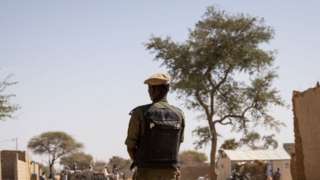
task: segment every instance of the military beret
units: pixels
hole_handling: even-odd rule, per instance
[[[152,86],[161,85],[169,84],[170,80],[170,76],[166,74],[162,73],[158,73],[151,75],[149,78],[144,81],[144,84],[147,84]]]

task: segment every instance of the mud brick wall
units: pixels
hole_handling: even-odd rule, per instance
[[[320,88],[318,84],[317,87],[308,90],[304,92],[294,92],[293,97],[294,124],[295,138],[295,168],[296,170],[293,174],[297,180],[319,180],[320,176],[320,125]]]
[[[18,160],[17,163],[17,172],[16,170],[17,175],[16,175],[18,178],[18,180],[30,180],[31,175],[30,174],[29,170],[28,163],[27,163],[23,161]]]
[[[5,150],[0,152],[0,163],[1,171],[2,176],[0,176],[0,180],[29,180],[31,175],[31,172],[32,174],[34,169],[34,173],[39,172],[39,166],[35,164],[30,161],[25,151],[24,151]],[[36,168],[38,168],[37,172]],[[31,167],[35,166],[34,167],[34,168]]]
[[[9,152],[7,151],[2,151],[1,154],[1,166],[2,176],[2,180],[15,180],[17,178],[16,175],[16,170],[17,164],[18,154]]]
[[[1,171],[2,173],[1,162],[1,150],[0,152],[0,180],[2,180],[2,174]]]

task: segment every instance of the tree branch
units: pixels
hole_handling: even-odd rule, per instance
[[[230,119],[229,122],[220,122],[221,125],[231,125],[232,123],[232,121]]]
[[[199,90],[196,90],[195,95],[196,98],[199,103],[203,108],[204,109],[206,114],[209,127],[210,131],[211,138],[212,138],[215,136],[212,134],[216,133],[215,126],[215,125],[212,120],[213,116],[213,111],[210,111],[208,105],[204,102],[203,101],[199,93]]]
[[[214,91],[216,91],[220,88],[223,83],[225,83],[228,77],[228,76],[232,69],[232,68],[231,64],[224,72],[224,74],[222,78],[217,84],[218,85],[214,86]]]
[[[241,115],[227,114],[229,115],[226,115],[218,120],[215,120],[214,123],[219,123],[223,125],[225,124],[223,124],[224,122],[223,121],[230,118],[237,118],[242,119],[245,117]]]
[[[204,109],[206,114],[208,118],[210,117],[210,113],[209,108],[207,104],[205,104],[205,101],[204,103],[200,95],[199,90],[196,90],[195,95],[196,98],[199,103],[203,108]]]
[[[233,118],[244,119],[246,118],[245,115],[250,109],[254,107],[255,106],[251,105],[247,107],[246,107],[241,114],[238,115],[234,114],[228,114],[224,116],[218,120],[215,120],[214,123],[218,123],[222,125],[225,125],[232,124],[231,120],[228,122],[226,123],[222,121],[225,121],[226,119]]]
[[[210,100],[209,104],[210,108],[210,119],[212,119],[214,114],[214,96],[216,89],[214,88],[215,86],[215,84],[212,78],[211,72],[212,68],[210,67],[208,67],[207,71],[205,73],[206,76],[208,81],[209,81],[209,83],[211,87],[210,89],[209,87]]]
[[[213,87],[215,87],[215,84],[212,78],[211,72],[212,68],[210,66],[205,73],[206,76],[209,82],[209,84]]]

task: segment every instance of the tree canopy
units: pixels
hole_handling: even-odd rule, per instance
[[[187,165],[193,166],[205,163],[208,159],[206,155],[203,153],[197,151],[191,150],[186,150],[188,151],[184,151],[179,154],[179,159],[182,165],[185,166],[189,166]]]
[[[211,163],[210,178],[215,180],[217,176],[214,169],[218,134],[216,127],[218,125],[230,125],[234,131],[246,133],[252,128],[260,125],[278,130],[282,123],[274,118],[268,111],[271,105],[277,105],[282,106],[283,102],[277,89],[272,86],[274,80],[277,76],[276,70],[273,65],[274,61],[274,51],[261,48],[273,38],[273,29],[269,26],[265,25],[264,19],[242,14],[231,14],[213,7],[209,7],[205,13],[202,19],[197,22],[194,28],[190,29],[188,39],[182,42],[173,41],[171,37],[152,37],[146,44],[146,48],[155,54],[155,60],[160,61],[162,65],[167,68],[169,73],[172,77],[171,87],[185,103],[186,107],[190,109],[197,110],[203,114],[204,119],[208,122],[206,126],[199,127],[193,132],[200,138],[196,143],[197,147],[201,148],[209,142],[211,142],[211,150],[210,159]]]
[[[34,137],[29,141],[28,146],[28,147],[33,153],[41,155],[48,155],[48,160],[50,173],[50,177],[52,177],[53,173],[53,167],[56,161],[62,157],[75,152],[82,148],[83,146],[82,144],[78,142],[71,136],[64,132],[56,131],[52,132],[46,132]]]
[[[73,153],[61,158],[60,160],[60,164],[64,166],[64,167],[70,169],[74,169],[75,167],[73,166],[76,166],[77,171],[78,170],[82,170],[89,169],[93,161],[93,157],[89,154],[87,154],[83,152],[75,152],[77,153]]]
[[[278,143],[276,139],[274,139],[275,135],[273,135],[275,134],[262,136],[258,133],[253,131],[245,134],[244,138],[243,136],[238,142],[235,138],[225,140],[223,144],[221,145],[220,149],[225,150],[233,150],[237,149],[241,147],[248,147],[253,150],[262,149],[267,149],[271,148],[275,149],[278,147]]]
[[[254,150],[259,149],[269,149],[271,146],[274,150],[275,149],[278,147],[278,143],[274,138],[275,135],[274,134],[270,135],[268,135],[261,137],[262,136],[258,133],[253,131],[248,133],[242,138],[241,138],[239,143],[242,145],[245,145]]]
[[[94,170],[99,172],[103,172],[103,171],[108,164],[107,163],[107,162],[100,160],[96,161],[95,161],[93,165],[93,168]]]
[[[114,156],[109,159],[108,166],[113,169],[115,169],[125,174],[125,176],[130,176],[132,174],[130,168],[132,162],[130,161],[132,160],[121,158],[123,157],[115,156]]]
[[[234,139],[229,139],[225,140],[223,144],[221,145],[220,149],[227,150],[234,150],[240,147],[240,143],[238,142],[233,138]]]

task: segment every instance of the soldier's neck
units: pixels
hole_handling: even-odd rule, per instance
[[[167,102],[167,96],[163,96],[165,97],[157,98],[153,99],[153,103],[162,102]]]

